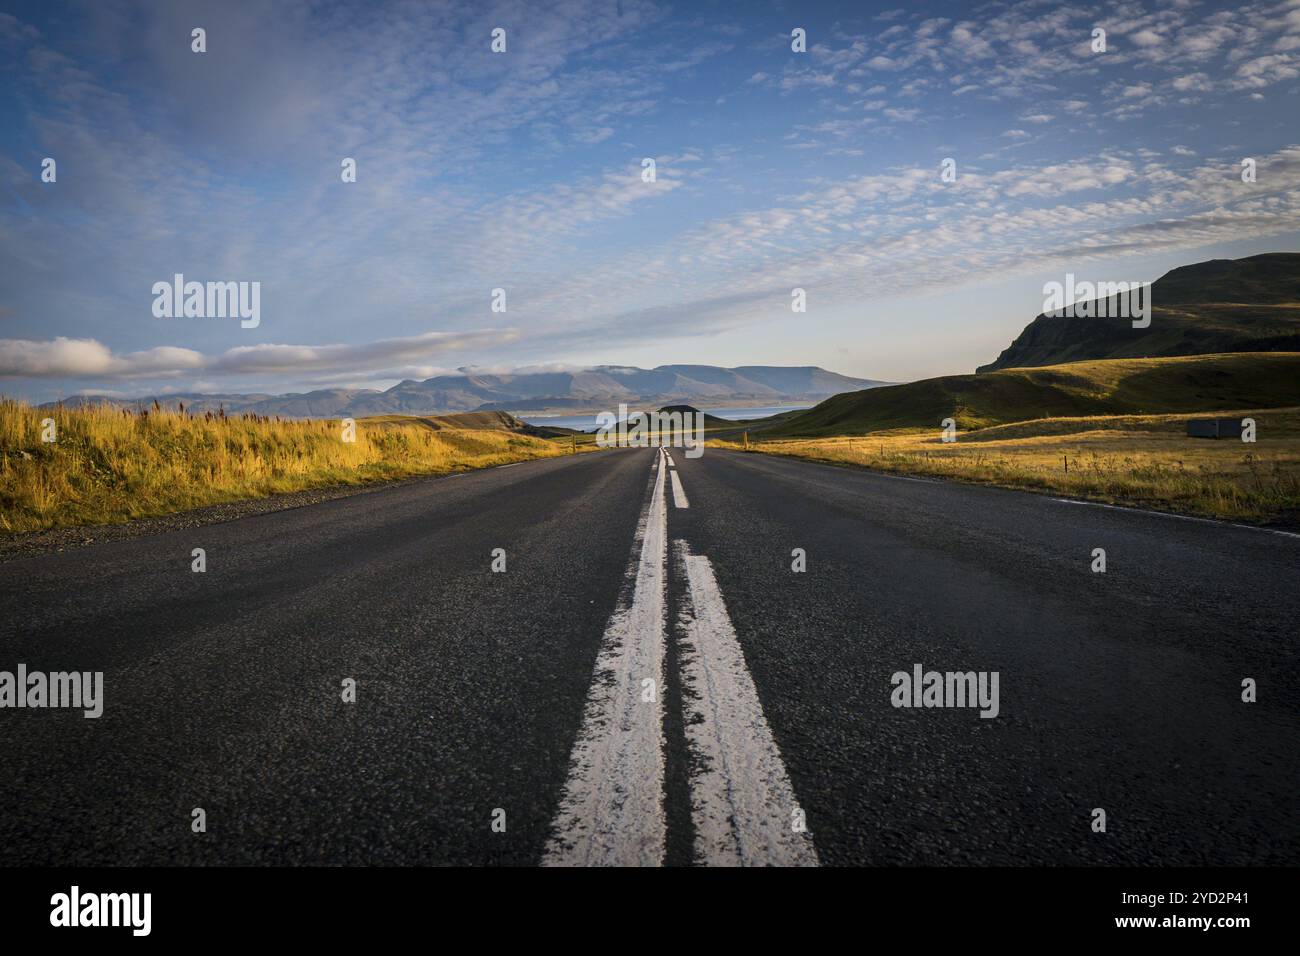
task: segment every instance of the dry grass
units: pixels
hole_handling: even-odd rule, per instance
[[[432,429],[419,423],[357,421],[355,443],[344,443],[340,421],[284,420],[248,417],[192,416],[154,407],[140,414],[102,407],[40,411],[10,400],[0,400],[0,530],[20,532],[75,525],[114,523],[232,501],[337,484],[359,484],[468,469],[569,453],[571,445],[493,429]],[[43,443],[41,421],[54,418],[58,441]]]
[[[970,481],[1237,521],[1298,523],[1300,512],[1300,409],[1214,414],[1218,417],[1252,416],[1258,424],[1257,442],[1196,439],[1185,436],[1186,415],[1120,416],[1042,419],[959,433],[956,443],[944,444],[936,430],[901,429],[851,437],[751,442],[750,450],[859,466],[876,470]],[[712,442],[730,448],[740,447],[736,442]]]

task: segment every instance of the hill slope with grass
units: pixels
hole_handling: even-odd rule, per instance
[[[1300,351],[1300,253],[1271,253],[1235,260],[1213,260],[1174,269],[1153,283],[1148,291],[1152,307],[1150,327],[1136,330],[1128,318],[1092,318],[1039,314],[995,361],[976,370],[982,372],[1101,359],[1174,356],[1237,352]]]
[[[943,377],[843,394],[833,397],[808,410],[754,428],[756,437],[812,437],[859,434],[897,428],[939,428],[942,420],[952,416],[961,431],[1035,419],[1109,415],[1195,413],[1223,410],[1274,408],[1300,405],[1300,353],[1263,352],[1147,359],[1116,359]]]
[[[382,415],[366,417],[358,420],[364,424],[389,425],[417,425],[436,431],[453,430],[491,429],[528,432],[529,427],[525,422],[508,413],[499,411],[481,411],[432,416]]]
[[[658,412],[672,414],[677,413],[683,415],[683,421],[687,420],[685,415],[702,416],[702,428],[708,430],[714,430],[722,428],[734,428],[737,422],[712,415],[693,406],[684,404],[662,406]],[[699,417],[689,419],[694,423],[701,422]]]

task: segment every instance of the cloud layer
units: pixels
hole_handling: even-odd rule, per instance
[[[456,349],[511,341],[515,331],[486,329],[466,333],[430,332],[412,337],[379,340],[362,344],[306,345],[263,344],[235,347],[210,357],[190,348],[162,347],[117,355],[97,340],[60,337],[47,341],[0,339],[0,377],[127,379],[164,378],[199,372],[231,375],[341,373],[345,375],[373,375],[431,360]]]
[[[132,379],[284,384],[421,370],[453,348],[474,364],[662,357],[733,365],[743,349],[761,349],[769,362],[797,350],[830,367],[858,333],[853,310],[1026,274],[1142,254],[1206,258],[1236,244],[1272,237],[1284,248],[1300,233],[1300,161],[1293,122],[1300,102],[1300,1],[1190,4],[1123,0],[1091,9],[1034,0],[989,6],[977,20],[957,2],[926,10],[860,6],[830,15],[754,8],[700,12],[643,1],[319,4],[305,0],[255,0],[235,5],[117,0],[77,5],[76,16],[0,14],[0,66],[12,96],[0,174],[0,372],[17,393]],[[178,272],[199,280],[261,282],[262,327],[152,318],[150,287]],[[805,288],[814,322],[789,322],[790,289]],[[188,32],[199,21],[208,29],[209,53],[191,53]],[[807,28],[808,53],[790,52],[793,25]],[[490,53],[492,27],[507,29],[508,53]],[[41,159],[58,159],[58,183],[40,182]],[[357,182],[340,181],[342,158],[357,160]],[[508,291],[508,313],[490,310],[494,288]],[[1241,181],[1242,158],[1256,159],[1257,181]],[[1094,28],[1107,30],[1107,51],[1092,50]],[[939,177],[945,157],[956,161],[956,182]],[[844,370],[892,378],[888,368]]]

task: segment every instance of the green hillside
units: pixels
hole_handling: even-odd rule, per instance
[[[894,428],[938,428],[943,418],[954,417],[959,429],[966,430],[1040,418],[1138,414],[1187,413],[1300,406],[1300,352],[1262,352],[1147,359],[1126,359],[1080,362],[1037,368],[1017,368],[987,373],[940,377],[901,385],[876,388],[835,396],[808,410],[754,429],[757,438],[815,437],[858,434]]]
[[[737,422],[725,419],[703,412],[694,406],[682,404],[664,406],[658,410],[662,413],[677,413],[699,415],[703,415],[703,427],[710,431],[722,428],[736,428]]]
[[[1155,357],[1252,351],[1300,351],[1300,253],[1270,253],[1237,260],[1213,260],[1177,268],[1154,282],[1149,290],[1152,306],[1150,327],[1136,330],[1128,318],[1073,317],[1051,314],[1037,316],[995,361],[976,370],[981,372],[1020,367],[1037,367],[1097,359]]]
[[[367,424],[400,425],[419,425],[435,431],[475,429],[526,430],[527,424],[506,412],[496,411],[480,411],[431,416],[391,415],[368,416],[360,420]]]

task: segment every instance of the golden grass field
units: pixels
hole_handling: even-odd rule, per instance
[[[344,443],[340,421],[193,416],[170,409],[148,408],[143,415],[102,406],[52,411],[35,409],[14,401],[0,400],[0,531],[21,532],[77,525],[116,523],[210,505],[331,485],[352,485],[448,472],[571,453],[571,442],[536,438],[500,429],[435,427],[429,419],[358,419],[355,443]],[[57,441],[42,442],[42,419],[54,418]]]
[[[944,444],[937,429],[896,429],[849,437],[750,441],[750,451],[791,456],[891,472],[977,482],[1192,515],[1256,523],[1300,524],[1300,407],[1260,411],[1218,412],[1201,415],[1136,415],[1038,419],[958,433],[956,443]],[[1196,439],[1185,436],[1185,422],[1191,417],[1253,417],[1258,424],[1257,441]],[[714,441],[710,445],[741,449],[740,441]]]

